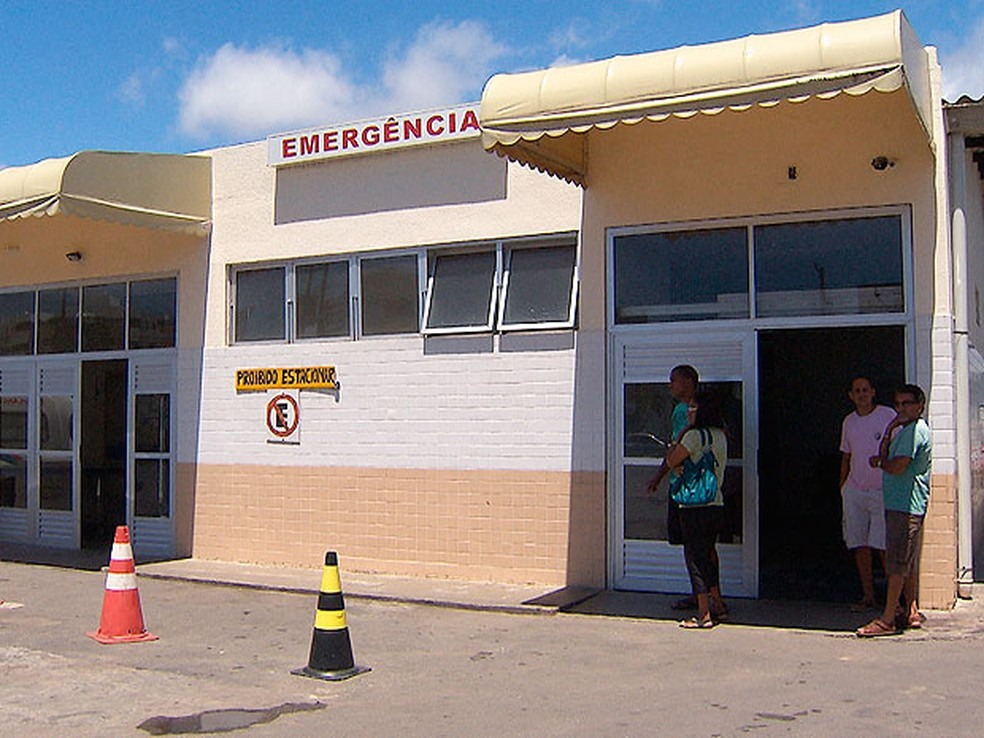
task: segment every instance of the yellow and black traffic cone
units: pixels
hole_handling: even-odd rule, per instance
[[[336,552],[326,552],[308,666],[293,670],[292,674],[333,681],[340,681],[371,670],[368,666],[355,666],[348,628],[347,627]]]

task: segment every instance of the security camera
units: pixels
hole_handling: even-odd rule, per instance
[[[883,171],[894,166],[894,162],[885,156],[877,156],[871,160],[871,165],[874,170],[879,171]]]

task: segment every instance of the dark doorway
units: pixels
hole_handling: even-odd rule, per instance
[[[127,360],[122,360],[82,361],[81,446],[81,543],[84,548],[97,548],[112,544],[115,526],[126,524],[126,458]]]
[[[876,403],[891,404],[893,388],[905,380],[904,328],[898,326],[763,331],[758,334],[759,383],[759,513],[760,593],[763,598],[820,600],[834,602],[856,600],[861,594],[853,559],[843,543],[841,524],[841,500],[839,491],[840,431],[843,417],[854,409],[847,396],[848,385],[853,376],[867,375],[876,387]],[[882,574],[876,565],[876,578]]]

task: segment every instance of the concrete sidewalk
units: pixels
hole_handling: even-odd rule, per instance
[[[410,578],[346,571],[342,565],[339,573],[345,598],[413,603],[464,609],[547,615],[563,612],[589,615],[674,621],[688,615],[671,609],[671,605],[680,595],[591,589],[584,587],[566,587],[553,590],[543,587],[421,578]],[[321,576],[321,569],[280,567],[191,559],[139,564],[136,572],[142,577],[200,582],[209,584],[317,594]],[[854,613],[846,603],[758,600],[728,598],[731,614],[729,625],[814,631],[853,636],[854,630],[878,613]],[[946,639],[984,636],[984,598],[959,602],[954,609],[947,611],[928,611],[925,628],[905,633],[905,638]]]
[[[459,608],[535,614],[552,614],[565,607],[570,607],[598,593],[597,589],[569,587],[552,591],[544,587],[425,578],[415,578],[353,572],[346,570],[342,564],[339,570],[343,592],[346,598],[405,602]],[[138,576],[303,593],[318,594],[323,569],[284,567],[193,559],[175,560],[141,564],[136,567]]]

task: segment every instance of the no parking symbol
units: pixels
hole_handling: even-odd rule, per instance
[[[299,432],[298,432],[300,416],[298,400],[292,393],[280,393],[268,401],[266,409],[266,424],[274,442],[299,442]]]

